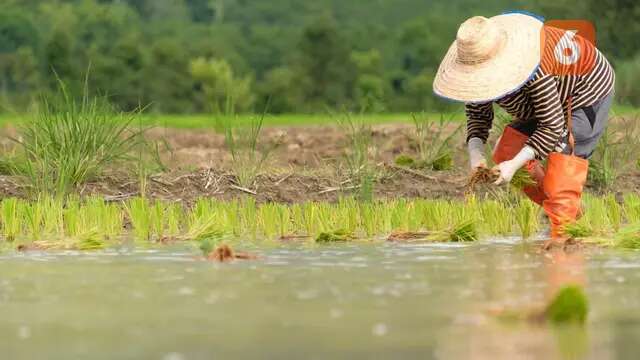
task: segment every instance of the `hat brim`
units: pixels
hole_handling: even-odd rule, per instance
[[[541,56],[540,44],[543,21],[533,16],[520,13],[509,13],[492,17],[491,20],[504,32],[505,38],[504,44],[492,58],[482,63],[469,65],[457,61],[457,48],[455,40],[441,63],[433,83],[433,89],[436,95],[452,100],[473,103],[481,103],[496,100],[518,89],[528,81],[539,67]]]

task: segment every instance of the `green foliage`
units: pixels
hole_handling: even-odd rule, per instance
[[[453,40],[457,26],[468,17],[480,14],[489,16],[514,7],[514,3],[503,0],[458,0],[454,4],[441,0],[434,1],[406,0],[400,6],[394,1],[369,2],[365,7],[356,2],[329,0],[293,3],[289,0],[274,0],[267,2],[225,1],[149,0],[13,1],[0,4],[0,98],[20,108],[29,104],[40,91],[55,91],[57,85],[52,69],[67,82],[74,97],[82,96],[83,69],[92,64],[93,88],[108,95],[119,108],[131,110],[148,103],[155,112],[184,113],[208,111],[216,100],[223,105],[225,99],[215,95],[218,81],[211,82],[211,64],[204,64],[206,76],[190,77],[194,59],[212,59],[232,65],[235,89],[243,89],[233,95],[238,109],[250,111],[254,98],[259,109],[271,97],[273,112],[323,111],[327,108],[408,111],[446,107],[446,103],[432,95],[432,81],[439,62]],[[617,68],[618,93],[622,101],[638,104],[637,78],[638,49],[632,45],[638,36],[637,3],[627,1],[606,2],[590,0],[573,3],[568,1],[534,0],[519,5],[548,18],[565,18],[569,12],[576,18],[593,19],[598,30],[598,45]]]
[[[19,136],[13,139],[19,146],[19,151],[15,158],[7,161],[13,174],[24,176],[35,191],[54,194],[65,194],[84,182],[99,175],[108,167],[116,163],[130,160],[129,154],[136,147],[142,145],[143,141],[141,136],[142,130],[131,130],[130,128],[138,113],[116,113],[108,103],[106,98],[91,98],[86,90],[81,100],[74,100],[61,82],[58,96],[44,96],[39,104],[37,113],[19,125]]]
[[[620,62],[616,64],[616,97],[619,102],[636,106],[640,106],[640,89],[637,85],[640,80],[640,54],[636,54],[635,57],[625,61]]]
[[[241,78],[237,78],[228,62],[223,59],[206,59],[201,57],[192,61],[190,65],[190,71],[192,76],[202,88],[206,102],[215,114],[234,112],[245,112],[250,109],[254,100],[251,91],[252,78],[248,76]],[[231,100],[231,104],[227,103]]]
[[[588,301],[586,295],[581,287],[573,285],[563,287],[559,290],[555,297],[547,307],[545,313],[546,319],[551,323],[556,325],[573,324],[584,324],[586,320],[588,312]]]

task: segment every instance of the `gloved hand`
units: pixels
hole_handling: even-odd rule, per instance
[[[505,161],[495,166],[492,170],[499,174],[498,178],[494,184],[497,185],[505,184],[510,182],[517,170],[524,166],[528,161],[535,159],[535,152],[532,148],[528,146],[524,146],[522,150],[511,160]]]
[[[473,138],[469,139],[467,146],[468,146],[468,150],[471,170],[473,171],[481,167],[487,167],[487,163],[484,154],[484,142],[479,138]]]

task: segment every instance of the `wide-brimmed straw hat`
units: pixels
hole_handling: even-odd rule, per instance
[[[520,13],[508,13],[489,18],[477,16],[468,19],[459,27],[456,38],[441,63],[433,84],[434,93],[442,97],[453,100],[467,102],[486,102],[496,100],[518,89],[528,81],[540,65],[540,35],[543,25],[542,20],[532,15]]]

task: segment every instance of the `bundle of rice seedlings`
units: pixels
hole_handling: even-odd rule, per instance
[[[93,250],[100,250],[105,248],[106,244],[104,240],[104,235],[94,228],[86,232],[87,233],[78,234],[74,242],[73,247],[79,250],[86,250],[84,251]]]
[[[470,242],[478,240],[478,235],[475,222],[472,220],[463,220],[450,228],[446,230],[434,232],[430,238],[432,241],[441,242]]]
[[[355,239],[353,233],[343,229],[333,231],[329,232],[322,232],[317,236],[315,241],[318,243],[345,242]]]
[[[511,180],[510,185],[517,189],[522,189],[528,186],[532,186],[537,184],[529,172],[523,168],[517,170]]]
[[[640,249],[640,223],[634,223],[623,228],[616,234],[614,243],[616,247],[628,249]]]
[[[575,239],[589,237],[594,235],[594,231],[592,227],[587,224],[583,221],[578,221],[564,225],[563,230],[565,235]]]

